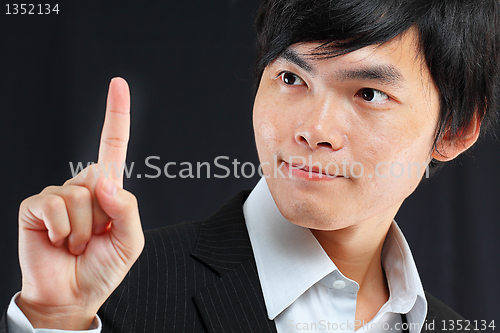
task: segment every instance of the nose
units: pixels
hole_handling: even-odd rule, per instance
[[[343,112],[341,103],[335,103],[332,98],[326,99],[325,97],[321,102],[313,104],[308,112],[303,113],[304,119],[301,120],[295,131],[295,141],[300,144],[309,146],[312,149],[325,148],[336,151],[342,149],[345,145],[347,137],[343,128],[346,121],[343,116]]]

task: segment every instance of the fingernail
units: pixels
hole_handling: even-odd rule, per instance
[[[105,179],[103,183],[103,188],[105,192],[106,193],[111,196],[113,196],[115,195],[117,191],[117,187],[112,180]]]
[[[82,244],[80,245],[76,247],[75,246],[74,253],[77,255],[81,255],[85,250],[87,245],[86,244]]]

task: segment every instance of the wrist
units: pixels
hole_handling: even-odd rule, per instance
[[[17,305],[30,322],[33,328],[57,329],[62,330],[88,330],[91,326],[96,316],[95,312],[86,310],[86,309],[76,305],[66,306],[51,306],[41,305],[23,298],[21,294],[16,301]]]

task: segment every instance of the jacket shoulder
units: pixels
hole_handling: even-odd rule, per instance
[[[464,318],[445,304],[426,291],[426,298],[428,303],[429,315],[431,315],[437,319],[444,320],[464,320]]]
[[[250,191],[241,191],[237,194],[211,215],[204,220],[186,222],[155,229],[145,230],[145,248],[140,259],[144,256],[144,252],[161,250],[169,254],[170,257],[189,256],[196,247],[199,246],[199,238],[212,237],[219,239],[222,233],[227,233],[221,237],[228,239],[227,232],[241,233],[241,239],[249,238],[248,236],[244,222],[242,206]],[[213,241],[208,238],[208,242]],[[240,244],[230,244],[233,245],[242,245]]]
[[[186,255],[188,253],[179,253],[179,250],[190,253],[196,244],[200,229],[203,221],[192,221],[144,231],[145,241],[145,246],[141,258],[145,252],[156,251],[164,251],[172,256]]]
[[[432,295],[427,292],[425,293],[428,305],[428,312],[425,327],[429,328],[427,330],[423,329],[422,332],[467,332],[471,329],[467,327],[467,321],[463,317]]]

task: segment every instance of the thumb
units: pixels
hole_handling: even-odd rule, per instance
[[[111,225],[110,233],[122,244],[132,250],[139,249],[140,253],[144,244],[144,239],[138,209],[138,205],[136,197],[131,193],[117,186],[112,180],[101,177],[97,182],[95,189],[95,193],[99,204],[103,211],[110,217]]]

